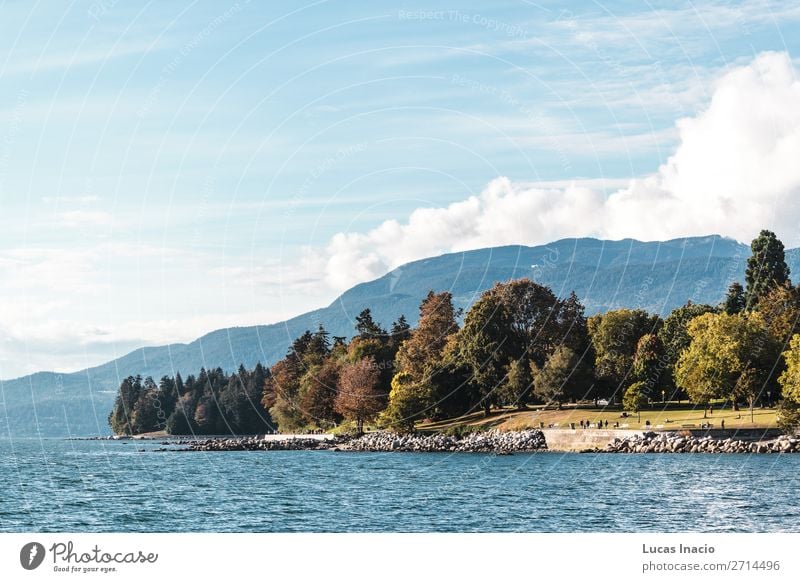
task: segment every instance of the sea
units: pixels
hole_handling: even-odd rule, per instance
[[[164,446],[154,441],[67,440],[59,439],[0,439],[0,532],[796,532],[800,531],[800,455],[650,454],[571,454],[544,452],[504,456],[464,453],[372,453],[316,451],[200,452],[157,451]]]

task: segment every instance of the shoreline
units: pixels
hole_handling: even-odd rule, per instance
[[[327,435],[267,435],[232,437],[175,437],[161,442],[162,447],[151,452],[292,451],[385,452],[492,453],[498,455],[541,452],[562,453],[630,454],[660,453],[669,454],[769,454],[800,453],[800,438],[786,435],[768,437],[763,431],[717,438],[709,434],[697,435],[680,432],[634,432],[628,435],[619,435],[617,431],[602,435],[603,443],[588,447],[585,431],[544,431],[531,429],[520,431],[491,431],[470,433],[462,438],[440,434],[416,434],[400,435],[388,432],[374,432],[355,437]]]

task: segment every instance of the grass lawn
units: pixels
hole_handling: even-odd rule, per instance
[[[539,408],[519,411],[512,409],[493,410],[489,417],[485,417],[480,412],[449,420],[435,423],[424,423],[417,427],[421,430],[444,430],[452,427],[469,425],[506,430],[520,430],[528,428],[539,428],[539,422],[545,423],[545,428],[551,424],[567,429],[572,421],[578,426],[581,420],[587,420],[592,423],[608,420],[609,429],[618,421],[621,428],[634,429],[646,429],[645,421],[650,420],[650,428],[662,430],[680,430],[684,424],[694,424],[697,429],[703,422],[710,422],[713,428],[721,428],[721,420],[725,420],[725,428],[774,428],[776,424],[776,409],[767,409],[755,408],[752,423],[749,409],[743,408],[739,411],[714,407],[713,412],[704,419],[704,411],[687,406],[668,405],[666,408],[658,403],[651,409],[641,411],[641,421],[638,414],[628,413],[628,418],[622,418],[622,410],[607,408],[566,408],[562,410],[544,410]]]

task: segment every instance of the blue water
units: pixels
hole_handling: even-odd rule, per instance
[[[234,532],[398,532],[492,532],[665,531],[732,532],[800,531],[800,510],[796,493],[800,484],[800,455],[607,455],[546,453],[518,455],[298,452],[157,453],[158,443],[48,440],[0,440],[0,531],[151,532],[217,531]]]

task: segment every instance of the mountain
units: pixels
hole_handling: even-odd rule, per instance
[[[351,336],[355,315],[368,306],[377,321],[387,326],[403,313],[412,325],[416,323],[419,303],[430,289],[451,291],[458,306],[468,308],[482,292],[497,282],[526,276],[549,286],[562,297],[575,290],[590,314],[621,307],[640,308],[663,315],[688,301],[718,304],[731,281],[742,279],[750,247],[718,235],[657,242],[642,242],[634,240],[606,241],[588,238],[566,239],[538,247],[508,246],[448,254],[408,263],[373,281],[357,285],[340,296],[332,304],[281,323],[216,330],[188,344],[141,348],[100,366],[69,374],[43,372],[0,383],[0,436],[54,436],[108,434],[107,418],[120,380],[129,375],[151,375],[155,378],[180,371],[184,376],[198,371],[202,366],[235,370],[241,363],[250,368],[258,361],[270,365],[283,356],[293,338],[321,323],[334,335]],[[800,270],[800,248],[786,252],[791,272]]]

